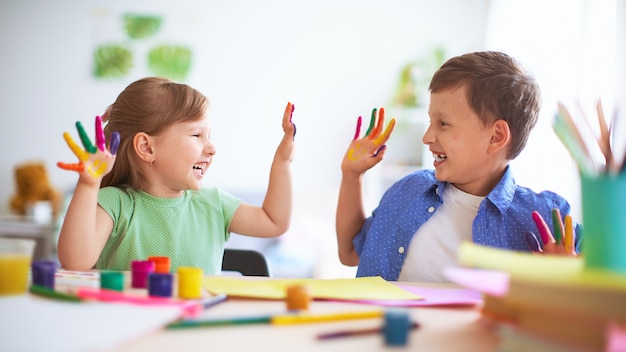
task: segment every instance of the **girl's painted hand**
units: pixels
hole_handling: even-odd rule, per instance
[[[292,121],[293,112],[295,109],[295,105],[290,102],[288,102],[284,112],[284,114],[282,122],[282,127],[284,132],[287,136],[291,136],[292,141],[295,140],[296,130],[296,126]]]
[[[532,212],[533,220],[538,228],[539,236],[531,232],[526,233],[525,235],[531,251],[544,254],[571,256],[577,256],[575,245],[572,218],[569,214],[565,216],[565,223],[563,222],[559,209],[553,209],[552,212],[554,235],[545,221],[537,211]]]
[[[76,126],[84,148],[82,148],[74,141],[69,133],[65,132],[63,136],[67,144],[72,151],[79,159],[79,163],[70,163],[58,162],[57,165],[61,169],[78,172],[81,176],[88,176],[85,178],[95,181],[99,181],[102,177],[110,172],[113,166],[115,160],[115,156],[120,140],[119,132],[113,132],[109,142],[109,147],[107,150],[102,124],[101,116],[96,116],[95,124],[96,140],[96,145],[93,145],[81,123],[77,121]]]
[[[290,102],[288,102],[286,107],[284,113],[282,121],[282,127],[284,132],[284,136],[278,149],[277,154],[281,155],[283,160],[291,161],[293,158],[294,147],[294,143],[296,132],[296,126],[292,120],[293,113],[295,109],[295,105]]]
[[[373,108],[369,126],[364,136],[359,139],[362,121],[361,116],[358,117],[356,131],[354,137],[343,159],[341,168],[343,172],[353,172],[359,174],[363,173],[374,166],[383,159],[384,153],[386,148],[385,144],[389,138],[395,126],[396,120],[392,119],[383,132],[385,111],[382,107],[378,110]]]

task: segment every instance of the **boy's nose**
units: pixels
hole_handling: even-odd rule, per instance
[[[432,135],[430,124],[429,124],[422,138],[422,142],[427,145],[433,143],[433,133]]]

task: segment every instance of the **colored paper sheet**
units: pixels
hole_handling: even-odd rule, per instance
[[[606,351],[626,351],[626,326],[614,323],[609,326],[607,334],[607,342]]]
[[[399,285],[398,287],[424,298],[419,300],[350,300],[351,302],[390,307],[406,307],[451,306],[472,306],[482,302],[482,296],[480,292],[470,289],[444,288],[445,289],[418,287],[405,285]]]
[[[369,277],[346,279],[283,279],[249,280],[244,278],[230,277],[204,277],[203,282],[204,288],[215,294],[224,293],[229,296],[265,299],[286,299],[286,288],[292,285],[301,284],[307,285],[311,291],[312,297],[316,299],[361,300],[418,300],[423,298],[416,294],[405,290],[379,277]]]
[[[494,296],[500,297],[504,295],[508,292],[509,282],[510,277],[508,273],[498,271],[482,269],[476,269],[457,267],[452,267],[444,269],[444,275],[453,282],[478,292],[490,294]]]
[[[581,285],[601,288],[626,289],[626,275],[600,270],[592,270],[584,267],[583,257],[567,257],[535,254],[501,249],[465,242],[459,247],[458,260],[462,266],[494,270],[506,272],[513,278],[518,278],[536,282],[545,282],[554,284]]]
[[[65,352],[82,351],[97,351],[114,350],[116,346],[155,331],[178,318],[181,310],[171,307],[141,307],[127,304],[107,303],[77,303],[36,298],[28,295],[0,297],[0,323],[2,338],[0,350],[7,351],[61,351]]]

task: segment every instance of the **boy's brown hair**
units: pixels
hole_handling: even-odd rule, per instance
[[[467,98],[472,108],[482,120],[485,125],[499,119],[506,121],[511,131],[511,143],[506,157],[511,160],[518,156],[525,146],[532,128],[536,125],[541,104],[541,97],[540,90],[533,76],[522,68],[519,62],[502,52],[486,51],[466,54],[452,58],[445,62],[438,71],[434,74],[429,87],[430,91],[434,93],[464,85],[467,90]]]
[[[112,186],[140,189],[144,178],[142,176],[137,166],[140,161],[133,148],[133,138],[137,133],[143,132],[154,137],[165,132],[167,128],[176,123],[197,120],[204,117],[208,108],[208,99],[197,90],[187,85],[174,82],[166,78],[158,77],[146,77],[132,83],[120,93],[116,100],[106,111],[102,118],[106,125],[104,129],[105,137],[109,140],[111,133],[117,130],[120,134],[120,142],[115,163],[111,172],[102,179],[101,187]]]

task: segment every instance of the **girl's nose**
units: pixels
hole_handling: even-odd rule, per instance
[[[205,152],[206,153],[210,155],[215,155],[216,153],[216,149],[214,144],[209,140],[207,140],[204,150]]]

